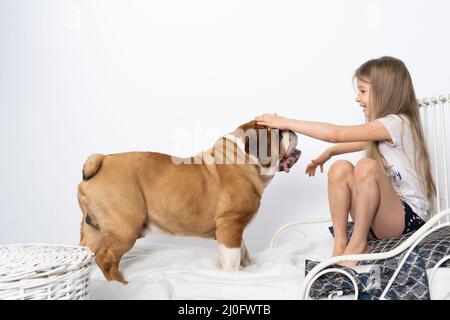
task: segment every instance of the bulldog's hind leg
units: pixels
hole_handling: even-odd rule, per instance
[[[121,282],[125,284],[128,283],[123,277],[122,273],[119,270],[119,266],[122,256],[132,248],[136,240],[138,235],[125,237],[121,233],[121,235],[114,234],[102,235],[101,245],[96,254],[96,262],[99,267],[102,271],[105,277],[108,281],[113,280]]]
[[[89,247],[91,251],[95,253],[96,262],[107,280],[116,280],[123,283],[127,283],[120,272],[119,267],[120,261],[123,255],[132,248],[138,237],[144,223],[145,218],[139,219],[120,219],[120,222],[117,217],[128,216],[115,210],[114,214],[104,214],[110,210],[103,208],[101,218],[97,218],[95,213],[91,212],[81,201],[80,205],[83,211],[83,220],[81,224],[81,230],[80,245]],[[115,217],[114,220],[106,220],[105,217]]]
[[[119,281],[125,284],[127,283],[119,270],[119,266],[122,256],[132,248],[138,238],[142,225],[141,223],[137,224],[133,224],[127,221],[122,221],[118,230],[109,230],[107,225],[103,230],[100,224],[100,230],[98,230],[87,224],[84,224],[80,244],[89,247],[95,254],[95,260],[107,280],[114,280]]]

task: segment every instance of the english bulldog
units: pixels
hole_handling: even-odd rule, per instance
[[[106,155],[92,154],[83,165],[83,180],[78,186],[78,200],[82,213],[80,245],[89,247],[94,254],[96,262],[107,280],[114,280],[127,283],[119,270],[119,264],[123,255],[133,247],[137,239],[149,234],[162,231],[168,234],[217,239],[219,250],[219,266],[228,272],[238,270],[240,265],[247,266],[251,261],[242,237],[245,228],[258,211],[263,192],[277,171],[288,172],[300,157],[301,152],[297,148],[297,137],[294,132],[268,128],[252,121],[242,125],[232,132],[218,139],[213,147],[192,157],[182,158],[154,152],[132,152]]]

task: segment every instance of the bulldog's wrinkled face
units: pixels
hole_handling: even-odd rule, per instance
[[[296,148],[298,143],[298,139],[296,134],[294,132],[286,130],[287,131],[281,131],[281,143],[282,147],[280,149],[280,153],[284,155],[280,158],[279,171],[283,171],[287,173],[289,172],[291,167],[299,160],[301,154],[300,150]]]
[[[268,175],[273,174],[277,171],[289,172],[292,167],[298,160],[301,154],[301,151],[297,149],[298,138],[294,132],[286,130],[273,129],[266,126],[260,125],[255,121],[252,121],[242,125],[237,129],[240,131],[237,136],[240,136],[244,143],[245,147],[245,152],[257,159],[262,168],[264,168]]]

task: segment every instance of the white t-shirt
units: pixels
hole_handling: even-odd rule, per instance
[[[390,175],[390,179],[401,200],[407,203],[416,214],[427,222],[428,218],[429,200],[428,202],[427,193],[420,181],[420,177],[415,169],[414,158],[415,153],[413,140],[409,120],[406,116],[392,114],[378,119],[384,126],[390,134],[392,142],[388,141],[380,141],[379,146],[380,151],[386,161]]]

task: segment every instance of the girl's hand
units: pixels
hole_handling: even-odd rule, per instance
[[[288,123],[287,125],[288,120],[287,118],[280,116],[279,117],[276,113],[274,114],[265,114],[257,117],[253,120],[256,120],[258,124],[267,126],[273,128],[277,128],[281,130],[287,130],[288,128]]]
[[[309,177],[314,176],[315,176],[315,173],[317,166],[320,166],[321,173],[323,173],[323,167],[324,163],[330,159],[332,155],[331,154],[329,150],[327,150],[321,154],[318,158],[311,161],[308,165],[305,172]]]

